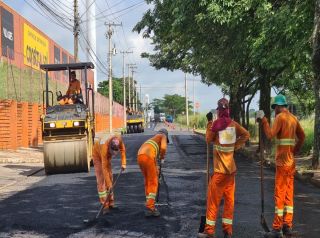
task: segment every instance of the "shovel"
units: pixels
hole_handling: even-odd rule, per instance
[[[156,204],[154,205],[159,206],[171,206],[169,197],[169,191],[168,186],[165,181],[164,176],[162,172],[162,165],[160,160],[158,160],[159,162],[159,171],[158,182],[158,186],[156,198]],[[167,202],[165,203],[159,203],[160,186],[160,178],[161,180],[161,181],[165,187],[167,196]]]
[[[206,179],[206,186],[207,190],[206,195],[208,194],[208,190],[209,180],[210,179],[209,176],[209,165],[210,149],[208,142],[206,145],[207,153],[206,152],[207,156],[207,167],[206,176],[207,174]],[[204,231],[206,220],[206,216],[201,216],[199,229],[199,233],[203,233]]]
[[[94,218],[89,220],[90,219],[84,219],[83,222],[84,223],[88,226],[89,226],[93,225],[97,223],[98,219],[101,215],[103,212],[104,207],[109,200],[111,195],[112,194],[118,180],[123,171],[122,170],[121,168],[120,171],[115,180],[112,187],[110,189],[107,197],[104,202],[101,206],[97,214]]]
[[[270,230],[267,224],[264,214],[264,173],[263,169],[264,159],[264,147],[262,135],[262,126],[260,121],[259,126],[259,148],[260,166],[261,184],[261,212],[260,223],[265,232],[270,232]]]

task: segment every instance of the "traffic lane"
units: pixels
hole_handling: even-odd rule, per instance
[[[0,226],[0,237],[13,237],[21,231],[30,233],[28,237],[36,236],[65,237],[87,228],[83,224],[83,219],[90,218],[95,216],[99,207],[96,186],[96,181],[93,168],[89,174],[81,173],[53,175],[46,177],[41,181],[34,184],[29,188],[8,198],[1,201],[0,206],[1,211],[0,218],[1,221]],[[136,164],[136,156],[138,149],[141,145],[150,135],[138,134],[134,136],[124,136],[124,140],[127,148],[128,158],[128,165],[132,164]],[[120,170],[120,158],[118,157],[113,160],[115,174]],[[123,175],[124,179],[127,175]],[[117,188],[115,192],[117,195]]]
[[[261,237],[262,231],[260,224],[261,205],[260,186],[260,168],[259,163],[250,160],[237,155],[235,159],[237,164],[235,202],[234,221],[233,225],[235,237]],[[318,223],[320,216],[320,196],[319,189],[309,184],[295,181],[295,202],[294,225],[294,229],[298,231],[301,237],[309,237],[314,238],[319,237],[319,227]],[[271,229],[274,213],[274,178],[275,174],[272,169],[264,169],[265,177],[265,216]],[[186,157],[191,156],[197,159],[196,154],[205,152],[205,143],[203,137],[194,136],[184,137],[178,136],[177,139],[179,145],[178,149],[184,153]],[[220,206],[220,212],[217,227],[217,234],[221,234],[221,222],[222,206]],[[205,209],[203,209],[202,214],[205,214]],[[205,159],[203,154],[202,159]],[[210,164],[212,167],[212,160]],[[191,137],[194,141],[193,143]]]

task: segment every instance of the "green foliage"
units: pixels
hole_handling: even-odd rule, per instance
[[[112,81],[113,96],[113,100],[117,102],[123,103],[123,80],[119,78],[113,78]],[[98,92],[107,97],[109,96],[109,81],[103,81],[98,83]]]
[[[305,155],[309,155],[311,152],[313,147],[314,139],[314,119],[312,118],[308,118],[306,119],[301,121],[301,125],[303,128],[306,136],[304,144],[301,149],[301,154]]]
[[[164,112],[167,114],[171,115],[175,118],[177,114],[180,114],[185,111],[185,97],[179,96],[181,95],[175,94],[171,95],[165,94],[163,99],[154,99],[152,104],[153,104],[155,114],[156,113]],[[192,110],[192,104],[190,100],[188,103],[189,110]]]
[[[166,1],[150,0],[146,2],[152,3],[152,9],[148,10],[133,30],[140,32],[144,31],[144,37],[150,37],[154,46],[155,53],[151,54],[146,52],[142,56],[148,58],[153,66],[158,69],[163,68],[174,70],[178,69],[195,74],[199,74],[203,82],[209,85],[214,84],[224,87],[224,91],[231,96],[232,113],[240,114],[237,111],[246,96],[253,96],[258,89],[263,87],[261,82],[269,82],[265,85],[270,85],[281,90],[288,90],[301,97],[300,102],[307,103],[306,107],[311,108],[309,102],[313,100],[313,95],[309,93],[312,86],[311,51],[309,40],[313,27],[314,1],[310,0],[287,1],[265,0],[186,0]]]

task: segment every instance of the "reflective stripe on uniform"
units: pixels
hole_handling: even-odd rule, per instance
[[[233,221],[232,219],[224,218],[222,218],[222,223],[232,225]]]
[[[98,192],[99,198],[104,197],[107,195],[107,191],[101,191],[103,192]]]
[[[214,149],[218,151],[225,152],[234,152],[234,147],[225,147],[217,145],[214,145]]]
[[[154,193],[149,193],[146,197],[147,201],[149,199],[156,199],[156,194]]]
[[[275,209],[275,214],[277,214],[279,216],[283,216],[284,210],[282,209],[278,209],[276,206]]]
[[[284,208],[284,212],[289,213],[293,213],[293,211],[294,207],[292,206],[285,206]]]
[[[277,139],[276,141],[276,145],[289,145],[294,146],[295,144],[295,139]]]
[[[157,143],[156,142],[152,140],[149,140],[144,143],[149,144],[151,144],[154,148],[156,151],[157,156],[159,152],[159,147]]]
[[[206,224],[210,226],[215,226],[215,221],[210,220],[206,218]]]

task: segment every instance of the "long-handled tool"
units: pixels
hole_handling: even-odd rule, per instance
[[[210,149],[210,144],[207,143],[206,145],[206,149],[207,153],[206,152],[207,159],[207,163],[206,180],[206,198],[208,194],[208,187],[210,178],[209,171],[209,165]],[[205,232],[204,231],[206,220],[206,216],[201,216],[199,229],[199,233]]]
[[[159,171],[158,182],[158,186],[156,198],[156,204],[154,205],[159,206],[171,206],[170,202],[169,193],[169,189],[167,184],[166,183],[164,176],[162,172],[162,165],[159,159]],[[164,186],[166,191],[167,199],[166,203],[159,203],[160,186],[160,184],[162,183]],[[161,179],[161,183],[160,182],[160,178]]]
[[[265,232],[269,232],[270,230],[267,224],[264,214],[264,172],[263,168],[264,162],[264,145],[262,135],[262,126],[260,121],[259,126],[259,148],[260,164],[261,190],[261,217],[260,221],[261,225]]]
[[[87,226],[92,225],[96,223],[98,219],[101,215],[103,212],[104,207],[109,200],[111,195],[112,195],[112,194],[117,182],[123,171],[121,168],[120,171],[115,180],[112,187],[110,189],[106,198],[104,202],[101,206],[97,214],[94,218],[90,220],[88,219],[84,219],[83,221]]]

